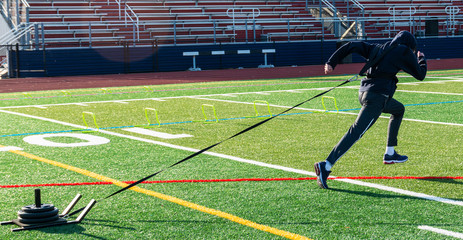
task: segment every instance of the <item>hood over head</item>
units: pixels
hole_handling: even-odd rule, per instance
[[[415,38],[410,32],[406,31],[400,31],[394,38],[391,42],[390,45],[404,45],[408,47],[415,52],[417,43]]]
[[[370,76],[372,71],[372,66],[377,66],[378,62],[384,55],[388,51],[392,50],[397,46],[402,45],[408,47],[411,51],[415,52],[417,44],[415,37],[411,33],[407,31],[399,31],[392,41],[389,41],[381,45],[377,45],[377,48],[370,52],[370,54],[368,58],[369,62],[362,68],[359,75],[364,76],[366,72]]]

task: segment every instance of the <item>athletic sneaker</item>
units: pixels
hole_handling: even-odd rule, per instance
[[[385,154],[383,159],[383,163],[386,164],[402,163],[408,160],[408,157],[405,155],[399,155],[395,150],[393,155],[391,155]]]
[[[326,162],[319,162],[314,164],[314,166],[317,177],[317,183],[321,189],[328,189],[327,183],[327,179],[331,171],[327,171],[326,168]]]

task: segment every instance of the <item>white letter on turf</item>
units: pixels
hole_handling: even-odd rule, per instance
[[[56,134],[48,134],[29,136],[24,138],[23,140],[28,143],[31,144],[43,146],[58,147],[75,147],[88,146],[105,144],[110,142],[110,140],[106,138],[87,134],[71,133],[58,133]],[[67,137],[76,138],[84,141],[80,142],[70,143],[65,143],[55,142],[45,138],[52,138],[54,137]]]

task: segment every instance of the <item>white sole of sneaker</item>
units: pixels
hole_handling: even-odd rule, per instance
[[[401,160],[403,161],[397,160],[386,160],[388,161],[384,160],[383,159],[383,164],[389,164],[402,163],[406,162],[408,159],[404,160]]]

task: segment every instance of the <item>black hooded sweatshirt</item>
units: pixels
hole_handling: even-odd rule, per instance
[[[393,40],[382,44],[373,44],[365,42],[348,42],[338,49],[330,58],[327,63],[334,68],[340,63],[342,59],[352,53],[356,53],[368,60],[380,56],[383,52],[387,51],[378,63],[374,66],[368,69],[366,77],[361,81],[360,92],[366,91],[370,91],[385,95],[392,97],[396,89],[396,85],[398,81],[396,74],[401,70],[411,75],[418,80],[422,80],[426,77],[427,67],[426,58],[417,56],[415,52],[416,46],[416,39],[409,31],[402,31],[397,34]]]

